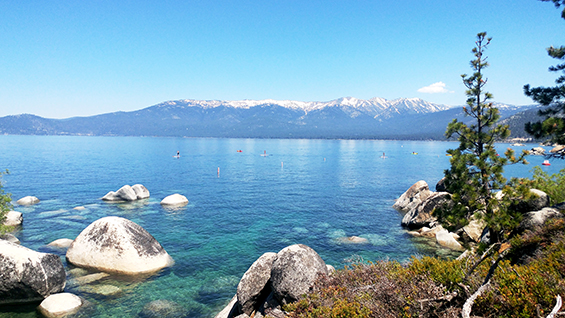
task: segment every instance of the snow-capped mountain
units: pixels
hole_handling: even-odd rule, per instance
[[[368,115],[374,118],[389,118],[397,115],[408,114],[421,114],[446,110],[451,106],[431,103],[418,98],[387,100],[383,98],[376,97],[368,100],[359,99],[352,97],[344,97],[338,99],[326,102],[308,102],[285,100],[274,100],[270,99],[260,100],[246,100],[234,101],[212,100],[192,100],[190,99],[164,102],[155,106],[160,108],[175,107],[199,107],[206,109],[220,107],[229,107],[247,109],[254,107],[268,105],[273,105],[283,107],[288,109],[304,111],[307,114],[312,111],[321,110],[328,107],[337,107],[350,114],[352,118],[357,116],[361,113]]]
[[[346,97],[326,102],[279,101],[270,99],[262,100],[221,101],[182,100],[169,101],[135,111],[110,113],[87,117],[78,117],[63,119],[49,119],[27,114],[4,117],[0,118],[0,134],[63,135],[160,136],[210,137],[271,138],[326,138],[415,139],[443,139],[447,124],[454,118],[465,121],[470,119],[464,116],[461,107],[453,107],[431,103],[417,98],[388,100],[381,98],[375,98],[364,100],[351,97]],[[502,119],[527,109],[510,105],[498,104]]]

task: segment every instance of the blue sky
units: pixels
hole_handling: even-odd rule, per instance
[[[460,75],[471,72],[469,62],[473,57],[471,51],[478,32],[486,31],[493,39],[487,53],[491,66],[485,70],[488,80],[487,90],[493,94],[497,102],[520,105],[533,103],[523,93],[523,84],[552,86],[557,76],[546,69],[557,62],[546,55],[546,47],[565,45],[565,22],[552,4],[533,0],[503,1],[499,0],[341,1],[293,0],[221,1],[107,1],[103,0],[83,1],[0,1],[0,116],[28,113],[50,118],[62,118],[141,109],[167,100],[186,99],[224,100],[267,99],[311,101],[327,101],[347,96],[363,99],[378,97],[389,99],[418,97],[431,102],[452,105],[463,105],[466,99]]]

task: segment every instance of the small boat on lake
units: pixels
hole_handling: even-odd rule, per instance
[[[541,164],[543,165],[548,166],[552,165],[549,163],[549,160],[544,160],[545,161]]]

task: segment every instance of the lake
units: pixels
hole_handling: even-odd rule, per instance
[[[74,238],[94,220],[111,215],[127,218],[142,226],[158,240],[175,261],[175,265],[145,279],[111,276],[100,283],[121,288],[122,293],[112,296],[103,296],[90,289],[70,284],[65,290],[79,295],[91,303],[87,317],[137,317],[148,302],[161,299],[175,302],[184,308],[188,317],[213,317],[234,296],[238,281],[250,265],[265,252],[277,252],[288,245],[300,243],[310,246],[328,263],[339,269],[353,261],[391,259],[405,261],[413,255],[453,256],[449,252],[410,237],[400,225],[402,215],[391,208],[393,201],[418,180],[426,180],[433,190],[449,164],[446,149],[458,147],[458,143],[411,141],[245,139],[58,136],[5,136],[0,136],[0,169],[9,169],[10,174],[3,177],[5,189],[15,200],[28,195],[37,196],[42,202],[31,207],[15,206],[14,210],[24,213],[24,225],[15,234],[24,246],[40,251],[58,254],[67,268],[64,251],[50,249],[45,245],[59,238]],[[100,200],[107,192],[138,183],[145,185],[151,193],[150,199],[132,203],[108,203]],[[35,306],[0,307],[0,317],[35,317]],[[190,202],[187,206],[174,209],[161,207],[160,200],[174,192],[186,196]],[[540,165],[544,158],[531,156],[529,166],[513,166],[506,169],[506,176],[529,176],[534,165]],[[367,238],[370,243],[361,245],[341,244],[337,238],[354,235]],[[552,174],[564,167],[564,161],[553,161],[552,166],[542,168]],[[531,149],[536,144],[514,149]],[[501,152],[509,145],[500,143]],[[178,150],[181,157],[173,158]]]

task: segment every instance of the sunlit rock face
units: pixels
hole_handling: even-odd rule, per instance
[[[68,249],[66,256],[68,261],[75,266],[96,269],[100,271],[130,274],[150,273],[172,265],[174,261],[153,236],[140,226],[129,220],[119,217],[105,217],[94,222],[81,232]]]
[[[9,242],[4,240],[0,240],[0,304],[9,304],[41,300],[49,295],[63,291],[66,283],[66,274],[62,263],[60,257],[54,254],[50,254],[37,252],[23,246]]]
[[[302,244],[297,244],[286,247],[277,254],[277,257],[273,264],[271,275],[271,281],[274,294],[277,299],[284,304],[296,301],[302,295],[308,292],[313,285],[319,273],[328,275],[328,270],[326,264],[318,254],[311,248]]]

